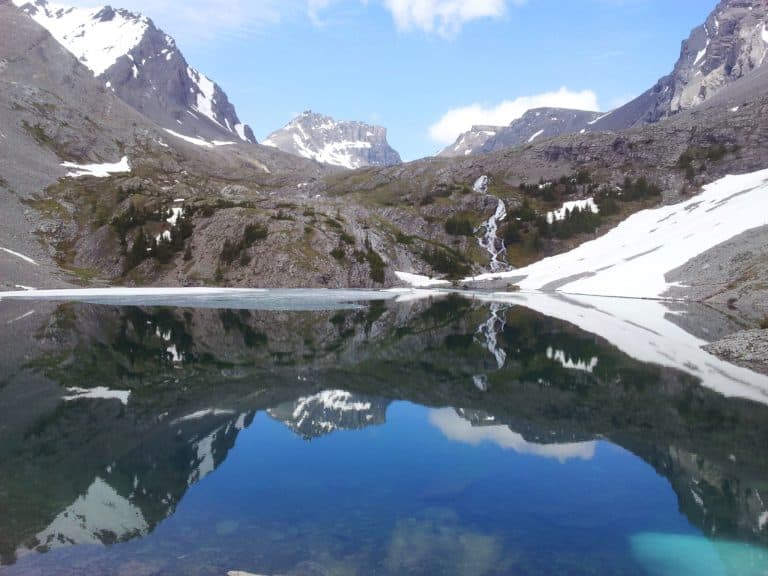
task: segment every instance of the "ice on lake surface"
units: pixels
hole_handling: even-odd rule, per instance
[[[705,307],[662,302],[580,298],[537,294],[430,291],[171,291],[126,291],[1,295],[0,320],[0,574],[227,574],[234,571],[268,575],[429,574],[484,575],[514,574],[763,575],[768,571],[768,378],[722,362],[701,350],[701,345],[735,329],[728,319]]]

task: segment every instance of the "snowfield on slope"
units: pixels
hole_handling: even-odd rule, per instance
[[[63,167],[73,169],[65,176],[75,178],[86,176],[101,178],[109,177],[111,174],[120,173],[129,173],[131,170],[127,156],[124,156],[119,162],[115,163],[92,164],[84,165],[80,165],[70,162],[65,162],[61,164]]]
[[[126,55],[140,42],[149,26],[148,18],[120,10],[116,11],[109,18],[107,7],[85,8],[78,8],[52,3],[35,3],[35,11],[31,13],[34,20],[49,30],[52,36],[97,76],[103,74],[121,57]],[[21,7],[27,4],[27,0],[12,0],[16,6]]]
[[[507,278],[524,290],[556,290],[564,293],[641,298],[661,298],[674,284],[667,282],[665,275],[702,253],[748,230],[768,225],[768,169],[736,176],[727,176],[705,187],[701,193],[681,203],[642,211],[631,216],[604,235],[566,253],[544,259],[524,268],[508,272],[483,274],[467,280],[477,281]],[[427,280],[418,277],[410,279],[412,285],[427,285]]]

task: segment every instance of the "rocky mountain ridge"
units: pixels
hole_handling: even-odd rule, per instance
[[[165,128],[192,137],[227,139],[255,143],[256,140],[250,127],[240,121],[234,107],[220,86],[188,64],[173,38],[158,29],[150,18],[130,11],[106,6],[98,8],[77,8],[51,3],[44,0],[13,0],[15,4],[45,28],[110,90],[136,110]]]
[[[655,85],[633,100],[604,114],[558,110],[559,122],[551,126],[537,122],[532,118],[539,110],[530,110],[506,128],[479,126],[459,136],[454,144],[441,151],[437,156],[448,157],[485,153],[526,144],[537,138],[546,138],[574,133],[617,131],[652,123],[700,105],[725,88],[753,73],[768,61],[768,0],[721,0],[703,24],[693,29],[687,39],[682,42],[679,57],[671,73],[659,79]]]
[[[444,157],[464,156],[489,152],[531,143],[538,139],[545,139],[583,130],[593,121],[601,116],[600,112],[595,112],[561,108],[543,107],[528,110],[519,118],[504,127],[482,126],[473,126],[471,130],[459,136],[454,144],[441,151],[437,156]]]
[[[608,113],[588,127],[588,131],[620,130],[643,124],[654,123],[661,119],[695,107],[710,99],[724,88],[748,76],[766,63],[768,52],[768,0],[721,0],[703,24],[693,29],[688,38],[682,42],[679,58],[670,74],[661,78],[654,86],[630,102]]]
[[[305,111],[282,128],[271,133],[261,144],[271,146],[291,154],[315,160],[322,163],[352,169],[369,166],[388,166],[402,163],[399,154],[388,145],[386,128],[355,121],[338,121],[330,117],[310,111]]]

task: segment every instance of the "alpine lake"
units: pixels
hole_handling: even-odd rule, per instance
[[[0,311],[0,575],[215,575],[242,574],[306,576],[441,575],[549,575],[756,576],[768,574],[768,377],[726,364],[700,350],[702,344],[734,329],[732,320],[706,307],[680,304],[446,292],[265,291],[227,295],[117,297],[91,296],[75,300],[1,299]]]

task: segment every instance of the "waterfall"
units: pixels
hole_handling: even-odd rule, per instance
[[[499,223],[506,219],[507,213],[506,206],[503,200],[498,199],[497,207],[494,214],[477,229],[477,232],[483,231],[483,235],[478,238],[479,245],[488,252],[491,258],[489,266],[491,272],[497,272],[509,268],[508,264],[501,259],[506,250],[503,239],[498,237],[498,233]],[[483,175],[475,181],[473,188],[476,193],[487,194],[489,182],[488,176]]]

